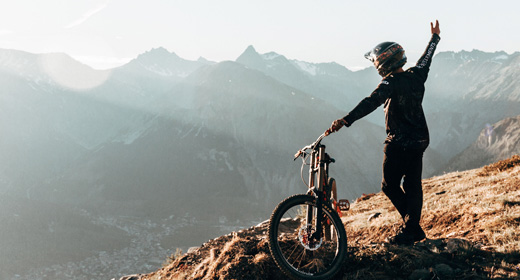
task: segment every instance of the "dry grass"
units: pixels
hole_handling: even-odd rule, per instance
[[[141,280],[164,279],[243,279],[286,279],[279,271],[270,256],[267,241],[265,238],[265,230],[267,230],[267,223],[260,226],[237,232],[211,240],[204,244],[197,250],[174,260],[169,264],[157,271],[147,275],[141,276]]]
[[[520,165],[520,155],[514,155],[514,156],[508,159],[497,162],[483,167],[481,171],[479,173],[480,176],[487,176],[490,174],[504,171],[515,167]]]
[[[423,181],[424,199],[423,214],[421,223],[429,240],[418,244],[406,252],[396,252],[395,248],[380,246],[384,239],[393,233],[401,219],[396,210],[381,192],[369,199],[352,204],[351,211],[345,213],[343,218],[349,238],[349,245],[359,263],[355,263],[358,268],[355,272],[345,272],[352,278],[385,278],[389,275],[402,276],[421,268],[426,269],[431,275],[435,274],[435,265],[439,263],[447,263],[458,269],[458,273],[453,272],[453,277],[459,277],[508,278],[519,278],[520,264],[520,191],[520,157],[514,157],[479,169],[461,172],[451,173],[429,179]],[[463,240],[465,245],[458,248],[457,254],[447,254],[447,245],[452,240]],[[381,263],[379,270],[371,266],[363,269],[365,262],[373,262],[374,258]],[[367,219],[375,212],[382,213],[375,219]]]
[[[520,279],[520,161],[520,157],[516,156],[511,159],[493,164],[480,169],[446,174],[423,181],[424,197],[423,215],[421,223],[429,239],[411,246],[395,246],[384,243],[385,238],[393,234],[401,221],[397,212],[386,197],[381,193],[366,196],[351,205],[351,209],[343,214],[343,220],[348,234],[349,254],[344,266],[337,279],[509,279]],[[196,251],[177,258],[159,271],[140,277],[145,279],[286,279],[273,262],[269,253],[265,233],[268,226],[265,224],[215,239],[204,244]]]

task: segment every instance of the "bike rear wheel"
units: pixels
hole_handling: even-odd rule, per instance
[[[289,197],[280,203],[272,213],[269,226],[269,248],[276,263],[286,275],[298,279],[330,279],[339,271],[347,253],[347,241],[345,229],[337,212],[323,204],[323,222],[316,230],[316,197],[309,195],[300,194]],[[312,235],[318,230],[322,231],[320,240],[316,240]],[[312,221],[307,222],[307,211],[313,211]],[[328,230],[332,231],[326,234]]]

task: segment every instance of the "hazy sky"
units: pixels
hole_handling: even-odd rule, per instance
[[[478,49],[492,52],[502,50],[511,53],[520,50],[520,22],[518,14],[520,10],[520,0],[500,1],[461,1],[455,0],[409,1],[289,0],[99,0],[0,0],[0,48],[24,50],[35,53],[54,52],[65,52],[77,59],[98,69],[118,66],[153,48],[163,47],[186,59],[195,60],[201,56],[212,61],[235,60],[249,45],[253,45],[260,54],[274,51],[289,58],[312,62],[336,62],[352,69],[366,68],[371,64],[362,57],[364,53],[381,41],[397,41],[403,45],[410,60],[415,61],[423,50],[430,36],[430,21],[440,19],[442,40],[438,49],[442,51],[451,50],[455,51]]]

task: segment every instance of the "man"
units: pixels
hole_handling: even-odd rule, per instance
[[[405,71],[402,68],[406,62],[406,57],[403,49],[399,44],[392,42],[382,42],[364,56],[375,64],[374,65],[383,79],[375,90],[344,117],[333,122],[327,133],[337,132],[343,126],[349,126],[357,120],[367,115],[384,103],[384,108],[387,137],[385,141],[383,167],[382,190],[391,201],[404,220],[404,225],[398,233],[387,240],[392,244],[412,244],[425,238],[426,236],[419,223],[420,222],[423,200],[423,195],[421,182],[422,164],[423,153],[429,144],[429,133],[422,106],[422,102],[425,90],[424,84],[427,78],[432,58],[439,40],[440,28],[437,20],[435,24],[431,23],[431,29],[432,37],[424,53],[415,66]],[[404,177],[403,187],[399,186]]]

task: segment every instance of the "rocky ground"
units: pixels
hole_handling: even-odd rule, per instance
[[[422,224],[428,238],[411,246],[387,245],[383,239],[393,234],[400,221],[395,209],[382,193],[365,195],[352,204],[350,210],[342,213],[348,237],[348,257],[336,279],[520,279],[520,234],[518,230],[520,223],[520,156],[515,156],[507,160],[469,171],[450,173],[423,181],[424,201]],[[266,236],[267,226],[266,221],[256,226],[229,234],[209,241],[183,255],[172,256],[171,262],[155,272],[124,277],[122,279],[137,279],[141,280],[168,279],[286,279],[270,257]]]

